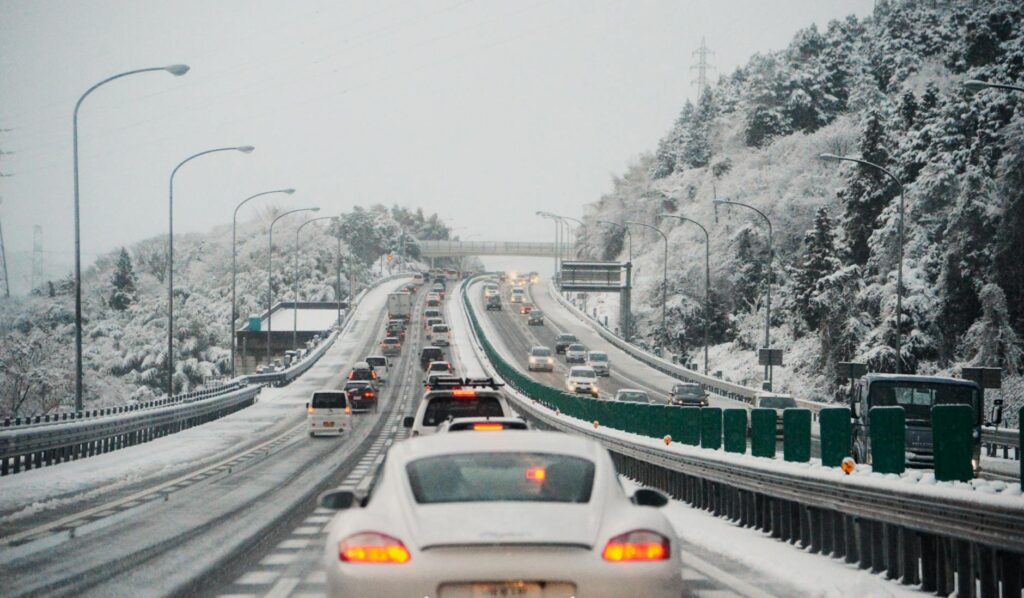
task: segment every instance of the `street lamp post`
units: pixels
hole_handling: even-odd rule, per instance
[[[773,251],[772,247],[773,239],[773,232],[772,223],[765,213],[749,205],[742,203],[714,197],[713,202],[716,206],[723,204],[744,207],[753,211],[759,215],[767,223],[768,229],[768,252],[766,282],[766,308],[765,331],[765,349],[770,348],[770,331],[771,299],[772,269]],[[769,386],[770,391],[773,385],[773,371],[771,365],[765,365],[765,375],[768,380]]]
[[[278,216],[272,221],[268,231],[268,290],[266,351],[267,365],[271,363],[272,317],[272,301],[273,297],[272,284],[272,252],[273,248],[272,241],[273,228],[276,223],[284,217],[295,213],[308,211],[315,212],[319,212],[319,207],[309,207],[290,210],[283,213]]]
[[[709,346],[710,308],[710,278],[709,255],[709,234],[705,227],[699,223],[691,219],[681,216],[663,213],[658,216],[662,218],[671,218],[692,223],[699,227],[705,236],[705,311],[704,334],[704,374],[708,375],[709,369],[708,360]]]
[[[237,236],[236,232],[237,228],[237,215],[240,208],[251,200],[261,196],[279,193],[288,194],[292,194],[296,191],[292,188],[261,192],[248,197],[242,201],[235,207],[233,215],[232,234],[232,264],[231,319],[230,333],[231,337],[231,375],[233,379],[236,375],[235,368],[236,355],[235,328],[237,324],[236,281],[236,259],[237,255],[236,246]]]
[[[554,273],[557,278],[560,267],[560,261],[561,249],[560,238],[561,222],[557,217],[549,212],[543,211],[538,211],[534,213],[540,217],[552,220],[555,225],[555,239],[554,244],[555,248],[554,267]]]
[[[900,192],[898,226],[897,290],[896,325],[895,343],[896,357],[895,369],[897,374],[902,373],[902,354],[901,350],[902,314],[904,238],[904,187],[902,182],[896,175],[886,168],[878,164],[859,158],[837,155],[829,153],[823,153],[819,157],[822,161],[833,162],[839,162],[843,161],[856,163],[873,168],[882,172],[898,185]]]
[[[293,310],[293,338],[292,346],[293,350],[297,350],[297,316],[299,296],[299,288],[298,284],[299,274],[299,250],[300,246],[299,242],[301,229],[313,222],[324,220],[334,220],[338,218],[334,216],[326,216],[308,220],[304,222],[296,228],[294,267],[294,290],[293,294],[295,303]]]
[[[173,348],[174,328],[173,295],[174,254],[173,249],[173,207],[175,174],[186,164],[199,157],[214,153],[229,151],[236,151],[248,154],[254,151],[254,146],[234,146],[228,147],[211,149],[196,153],[181,161],[172,171],[169,178],[169,199],[168,203],[169,223],[168,252],[167,274],[168,282],[168,297],[167,378],[167,388],[168,398],[173,397],[173,381],[174,367]]]
[[[659,229],[651,225],[645,223],[630,221],[625,221],[623,225],[630,225],[641,226],[656,231],[663,238],[664,244],[664,257],[663,272],[662,295],[662,326],[663,333],[666,329],[667,289],[667,272],[668,250],[668,242],[667,235]]]
[[[78,114],[83,101],[96,89],[109,82],[132,75],[149,72],[164,71],[177,76],[184,76],[189,70],[188,65],[176,65],[130,70],[107,78],[93,85],[80,96],[75,105],[73,113],[73,169],[75,249],[75,323],[76,374],[75,383],[75,411],[84,410],[83,399],[82,321],[80,209],[78,138]]]

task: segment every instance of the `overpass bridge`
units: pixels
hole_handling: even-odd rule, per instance
[[[571,259],[574,255],[571,247],[562,245],[560,254],[555,242],[476,241],[438,240],[417,240],[415,244],[419,247],[421,256],[429,258],[446,257],[498,256],[558,257]]]

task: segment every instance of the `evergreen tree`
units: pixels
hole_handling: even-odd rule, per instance
[[[909,129],[914,126],[915,118],[917,114],[918,106],[916,97],[912,90],[906,90],[901,98],[900,113],[903,120],[904,128]]]
[[[1024,118],[1019,117],[1006,129],[1006,144],[1015,150],[1007,153],[1000,162],[997,170],[1001,200],[1001,217],[993,243],[995,280],[1005,292],[1008,302],[1007,307],[1011,323],[1020,336],[1024,337],[1024,260],[1021,255],[1024,244],[1024,152],[1019,151],[1024,145]]]
[[[867,264],[870,254],[869,240],[877,225],[877,219],[895,191],[889,178],[874,168],[858,164],[847,187],[841,191],[839,195],[844,207],[843,227],[845,239],[845,248],[849,262],[858,265]],[[863,124],[860,147],[862,159],[885,167],[888,160],[888,154],[885,148],[884,128],[880,111],[876,108],[869,112]]]
[[[803,245],[803,257],[794,278],[793,285],[794,294],[793,301],[798,314],[810,329],[817,330],[822,316],[828,314],[827,307],[820,305],[815,299],[820,290],[819,286],[822,279],[836,271],[839,266],[832,222],[828,215],[827,208],[823,207],[817,211],[813,228],[806,233]]]
[[[735,291],[736,305],[748,309],[756,309],[762,299],[765,279],[767,250],[766,242],[750,228],[745,228],[737,235],[735,266],[732,271],[731,277]]]
[[[709,163],[712,153],[709,137],[709,128],[716,113],[716,108],[714,98],[710,89],[706,89],[700,100],[698,105],[686,127],[682,137],[682,144],[678,157],[681,164],[691,168],[704,167]]]
[[[137,297],[136,278],[130,257],[126,249],[122,247],[119,253],[111,281],[112,291],[108,302],[110,307],[118,311],[124,311],[134,303]]]
[[[983,286],[979,293],[981,303],[983,307],[983,316],[974,322],[964,336],[959,351],[960,357],[974,366],[1001,367],[1008,375],[1018,375],[1024,365],[1024,352],[1021,348],[1021,339],[1010,324],[1005,293],[996,283],[990,283]]]

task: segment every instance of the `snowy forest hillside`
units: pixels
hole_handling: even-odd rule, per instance
[[[837,361],[865,361],[875,371],[894,371],[899,186],[875,169],[854,164],[821,162],[820,153],[858,156],[889,168],[904,184],[906,202],[902,355],[904,372],[953,372],[968,364],[1004,367],[1003,396],[1020,405],[1024,391],[1021,374],[1024,338],[1024,97],[1003,91],[967,92],[961,82],[974,78],[1020,85],[1024,75],[1024,2],[936,2],[879,0],[873,17],[832,21],[823,31],[813,26],[798,32],[785,50],[760,55],[708,88],[695,106],[688,102],[657,148],[614,179],[612,190],[586,208],[577,250],[595,259],[626,259],[624,230],[596,222],[637,220],[663,228],[669,235],[668,325],[661,328],[662,239],[649,230],[632,227],[637,286],[634,311],[639,334],[701,364],[704,314],[704,235],[692,224],[658,217],[659,212],[681,215],[706,225],[710,236],[712,341],[711,370],[722,370],[728,379],[759,386],[764,371],[756,366],[756,350],[764,341],[767,225],[755,212],[736,206],[713,206],[713,197],[746,203],[764,212],[773,225],[772,342],[785,350],[785,367],[776,369],[776,389],[819,400],[836,397],[839,385],[832,373]]]
[[[83,350],[86,408],[91,409],[160,396],[166,376],[166,236],[148,239],[98,258],[83,274]],[[74,402],[74,293],[72,277],[44,284],[25,298],[14,298],[0,305],[0,417],[49,413]],[[231,225],[226,225],[203,234],[175,235],[176,391],[186,391],[230,371]],[[302,228],[299,258],[299,298],[311,301],[331,301],[349,296],[350,273],[354,271],[358,289],[380,274],[380,256],[399,253],[400,230],[420,239],[447,239],[450,229],[435,215],[426,216],[422,211],[376,205],[342,214],[340,228],[331,219]],[[237,293],[239,319],[266,310],[268,226],[284,209],[269,208],[250,221],[239,224]],[[275,302],[293,300],[295,231],[305,221],[302,215],[284,217],[274,226],[273,281]],[[342,283],[337,290],[335,259],[339,234],[342,240]],[[419,251],[411,241],[405,246],[408,257],[415,259]]]

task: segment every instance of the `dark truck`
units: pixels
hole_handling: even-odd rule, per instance
[[[872,463],[869,410],[874,407],[902,407],[905,413],[906,433],[906,463],[908,467],[929,468],[934,466],[934,453],[931,422],[931,410],[934,405],[963,404],[973,407],[973,448],[972,464],[976,475],[980,464],[981,442],[981,429],[983,424],[984,406],[982,385],[975,381],[948,377],[873,373],[859,378],[851,386],[849,393],[852,422],[852,454],[857,463]],[[998,424],[1002,416],[1000,404],[993,419]]]

